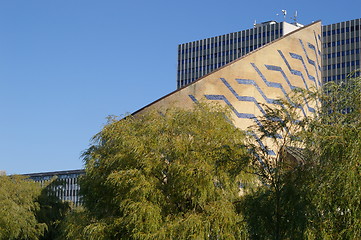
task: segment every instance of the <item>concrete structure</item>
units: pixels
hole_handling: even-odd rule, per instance
[[[151,109],[161,110],[172,106],[186,108],[191,108],[197,101],[216,102],[230,106],[233,112],[233,119],[236,126],[243,129],[255,124],[262,124],[258,121],[257,117],[265,113],[264,108],[258,103],[262,103],[270,106],[276,104],[275,99],[281,98],[288,99],[287,94],[294,88],[302,88],[307,89],[316,88],[321,85],[321,23],[317,22],[294,31],[268,44],[264,45],[240,58],[221,67],[209,74],[202,77],[196,81],[162,98],[135,112],[134,115],[140,114]],[[304,117],[314,111],[314,106],[305,100],[305,108],[299,108],[300,112]]]
[[[254,28],[205,39],[179,45],[178,48],[178,60],[177,83],[177,89],[190,83],[220,67],[268,43],[297,29],[297,26],[284,22],[278,23],[274,21],[270,21],[259,24],[255,24]]]
[[[36,182],[38,182],[43,185],[47,182],[55,178],[58,183],[50,186],[55,195],[61,199],[61,200],[73,202],[76,206],[81,204],[81,198],[79,194],[80,188],[78,182],[79,177],[86,172],[83,170],[71,170],[67,171],[47,172],[38,173],[26,174],[23,175],[28,177]]]
[[[233,119],[236,126],[244,130],[251,125],[261,124],[257,118],[266,112],[260,102],[271,107],[277,105],[276,99],[281,98],[288,99],[287,95],[293,88],[302,88],[307,89],[316,88],[321,85],[321,23],[317,22],[294,31],[279,38],[270,33],[267,41],[273,39],[277,39],[270,43],[262,46],[257,45],[257,49],[252,51],[245,55],[225,65],[182,88],[177,90],[137,111],[132,115],[140,115],[152,109],[160,111],[170,107],[192,108],[198,101],[215,102],[230,106],[233,112]],[[78,181],[79,176],[84,174],[84,170],[25,174],[35,181],[42,183],[50,180],[56,176],[59,180],[63,180],[63,184],[56,186],[53,190],[60,199],[74,202],[77,205],[81,204]],[[299,108],[300,117],[310,115],[314,110],[314,104],[305,101],[305,108]],[[267,23],[267,25],[259,27],[271,28],[275,33],[277,29],[283,29],[280,24]],[[260,145],[264,147],[264,142],[261,142],[255,134],[254,136]],[[289,148],[287,154],[293,154]],[[217,47],[222,50],[222,45]],[[269,154],[275,154],[271,150]],[[218,49],[214,47],[212,51]]]
[[[278,23],[274,21],[270,21],[262,24],[257,24],[251,29],[187,43],[178,46],[177,88],[180,88],[190,83],[222,66],[264,45],[297,29],[297,26],[284,22]],[[360,53],[361,35],[361,19],[356,19],[339,23],[328,25],[322,27],[322,43],[323,61],[322,68],[323,82],[334,81],[340,81],[346,79],[348,75],[360,67],[360,63],[361,57]],[[355,76],[360,75],[357,72]]]

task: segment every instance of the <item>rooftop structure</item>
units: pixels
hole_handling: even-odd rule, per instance
[[[260,24],[255,24],[253,28],[241,31],[187,43],[181,44],[178,47],[177,88],[180,88],[196,80],[254,50],[303,26],[296,22],[292,24],[285,22],[268,21]],[[321,73],[323,82],[334,81],[338,82],[346,79],[349,74],[360,68],[360,63],[361,57],[360,52],[361,26],[361,18],[353,20],[322,26],[322,38],[318,40],[322,42],[322,46],[317,50],[322,52],[323,56]],[[358,72],[353,76],[359,76]]]
[[[298,26],[285,22],[268,21],[259,24],[255,24],[253,28],[241,31],[218,36],[178,45],[178,60],[177,83],[177,89],[190,83],[224,65],[236,59],[249,53],[258,48],[299,28]]]

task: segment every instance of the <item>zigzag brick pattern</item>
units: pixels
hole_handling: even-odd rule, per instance
[[[235,126],[245,130],[250,126],[255,124],[260,126],[260,122],[257,118],[265,113],[263,103],[271,107],[279,103],[275,100],[282,98],[291,101],[287,94],[296,88],[311,89],[320,87],[321,83],[320,68],[321,51],[320,42],[321,22],[316,22],[293,32],[238,59],[228,64],[192,83],[150,104],[134,113],[136,115],[154,108],[160,111],[172,106],[186,108],[192,108],[194,104],[202,101],[209,102],[213,102],[229,106],[233,113],[233,119]],[[305,103],[304,108],[294,105],[299,108],[300,114],[304,117],[312,114],[317,106],[304,99]],[[258,138],[260,145],[264,144]]]

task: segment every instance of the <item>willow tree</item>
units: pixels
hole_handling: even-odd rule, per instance
[[[309,130],[306,135],[307,143],[307,148],[310,153],[307,160],[310,164],[308,171],[310,177],[310,181],[307,185],[310,191],[310,198],[312,201],[313,211],[309,213],[310,222],[308,232],[310,238],[317,239],[359,239],[361,235],[361,131],[361,99],[360,95],[361,89],[361,78],[355,78],[339,84],[331,83],[324,85],[323,92],[319,95],[323,103],[323,109],[319,117],[311,122]]]
[[[225,110],[215,106],[210,107],[200,104],[192,110],[170,109],[163,113],[151,112],[136,117],[130,116],[120,120],[112,119],[94,139],[94,144],[85,152],[86,173],[83,178],[81,184],[85,210],[80,216],[86,215],[85,226],[77,227],[75,223],[70,223],[67,232],[68,239],[80,233],[84,239],[239,239],[245,236],[243,216],[237,213],[235,206],[240,197],[240,182],[248,177],[243,171],[248,165],[248,154],[244,145],[244,134],[231,123],[229,115]]]
[[[354,78],[341,83],[327,83],[319,91],[311,93],[301,91],[299,97],[293,103],[283,101],[279,108],[268,109],[265,116],[259,120],[261,127],[257,126],[256,130],[261,139],[266,139],[273,143],[273,153],[263,146],[254,148],[254,172],[259,176],[263,183],[251,194],[247,195],[243,204],[243,211],[249,227],[249,233],[252,239],[360,239],[361,233],[361,139],[361,78]],[[321,103],[311,118],[300,118],[299,111],[303,107],[298,99],[306,99],[308,103],[314,101]],[[294,119],[303,119],[299,121]]]
[[[247,221],[251,239],[268,239],[272,240],[291,239],[305,239],[305,232],[307,228],[307,217],[306,213],[310,202],[305,197],[307,194],[302,185],[305,181],[304,175],[305,153],[305,141],[304,137],[307,130],[311,114],[306,116],[305,111],[308,107],[303,103],[307,102],[308,106],[317,106],[317,101],[313,98],[314,94],[296,88],[295,91],[290,93],[289,100],[278,99],[273,106],[262,105],[264,109],[265,114],[259,117],[257,123],[248,129],[253,134],[249,134],[249,144],[252,155],[252,172],[257,176],[261,184],[246,196],[242,205],[242,210]]]
[[[41,192],[41,188],[39,184],[32,181],[28,180],[21,176],[0,176],[0,240],[23,239],[27,239],[34,240],[39,238],[44,232],[46,225],[38,222],[35,215],[36,211],[39,209],[39,205],[36,201]]]

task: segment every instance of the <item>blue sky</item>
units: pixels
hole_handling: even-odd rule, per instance
[[[82,168],[83,163],[79,155],[89,146],[91,137],[102,129],[108,115],[120,115],[134,111],[176,89],[176,65],[178,44],[250,28],[255,20],[259,22],[274,20],[283,21],[282,17],[275,15],[285,8],[289,14],[288,19],[297,9],[300,23],[307,24],[320,19],[326,24],[360,18],[361,1],[343,1],[336,4],[330,1],[251,1],[229,0],[217,1],[192,0],[176,1],[155,0],[151,1],[138,0],[0,0],[0,156],[0,170],[6,170],[8,174],[14,174],[75,169]]]

